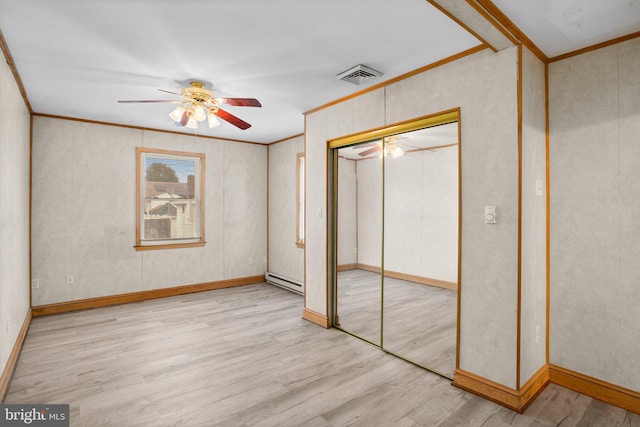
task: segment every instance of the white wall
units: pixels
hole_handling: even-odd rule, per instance
[[[383,192],[382,165],[381,159],[376,157],[368,160],[361,160],[356,162],[357,174],[357,233],[358,237],[357,246],[357,263],[377,267],[381,267],[382,255],[382,240],[383,230],[382,226],[383,212],[382,196]]]
[[[34,116],[33,143],[33,181],[32,276],[40,281],[40,289],[33,290],[33,306],[45,304],[258,275],[264,274],[266,267],[266,215],[267,147],[257,145],[200,138],[195,144],[194,137]],[[162,149],[205,153],[206,176],[205,189],[205,237],[207,244],[203,247],[146,251],[135,251],[135,163],[137,146]],[[74,274],[74,285],[65,285],[66,274]]]
[[[304,278],[304,249],[296,246],[297,220],[297,154],[304,152],[304,136],[299,136],[284,141],[269,145],[269,204],[269,270],[274,273],[303,282]]]
[[[640,336],[640,140],[640,38],[549,64],[550,138],[551,254],[550,273],[550,363],[640,392],[640,359],[638,355]]]
[[[30,144],[30,116],[11,72],[5,60],[1,60],[0,65],[0,194],[2,200],[0,204],[0,361],[0,375],[4,369],[30,307],[29,292],[29,170]]]
[[[338,247],[337,262],[339,266],[352,265],[357,263],[358,249],[358,236],[357,199],[358,195],[357,186],[358,180],[356,171],[358,162],[348,159],[338,158]]]
[[[458,267],[458,151],[456,146],[432,151],[413,152],[395,159],[387,158],[385,162],[384,185],[382,180],[382,164],[378,157],[355,162],[357,170],[358,200],[357,210],[358,242],[358,263],[380,268],[381,260],[382,230],[382,186],[384,186],[384,260],[385,270],[457,283]]]
[[[458,277],[458,151],[456,146],[430,151],[423,151],[411,153],[395,159],[389,158],[385,160],[385,187],[384,250],[385,269],[393,271],[433,279],[457,283]]]
[[[545,99],[545,65],[527,49],[523,47],[522,122],[522,189],[521,294],[521,358],[520,371],[521,387],[546,363],[546,319],[547,297],[546,274],[546,132]],[[537,192],[539,184],[541,192]]]
[[[517,48],[509,48],[496,53],[486,50],[310,114],[306,116],[307,193],[306,304],[308,309],[326,314],[327,264],[326,250],[327,232],[326,212],[327,200],[327,140],[454,108],[461,107],[462,203],[462,283],[460,364],[462,369],[510,387],[516,387],[518,232],[518,215]],[[497,205],[500,218],[499,224],[489,226],[483,223],[484,205]]]

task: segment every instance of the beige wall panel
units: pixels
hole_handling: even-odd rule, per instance
[[[133,249],[135,242],[135,147],[141,143],[141,131],[109,126],[100,126],[80,122],[34,117],[33,188],[33,278],[40,279],[40,288],[33,290],[33,305],[39,305],[130,292],[139,291],[142,277],[142,256]],[[73,285],[66,285],[65,280],[68,274],[75,276]],[[133,169],[132,179],[126,178]]]
[[[264,274],[266,270],[267,200],[267,147],[249,144],[241,144],[230,142],[224,142],[224,243],[225,279],[251,276]]]
[[[630,41],[550,64],[551,200],[551,297],[550,363],[635,390],[640,390],[639,362],[636,344],[640,335],[638,325],[638,287],[640,272],[637,267],[638,241],[637,200],[640,178],[637,160],[632,157],[637,153],[637,135],[640,118],[638,103],[638,55],[640,39]]]
[[[297,200],[296,187],[297,173],[296,165],[297,159],[296,155],[303,151],[304,138],[300,136],[269,146],[269,271],[302,282],[304,278],[304,249],[297,247],[296,242]]]
[[[323,111],[324,114],[326,114],[328,122],[332,124],[327,130],[327,139],[335,138],[356,132],[355,123],[355,116],[356,102],[353,98],[337,104]],[[361,110],[359,114],[363,114]]]
[[[512,47],[496,54],[487,50],[424,73],[424,85],[422,96],[425,100],[425,115],[460,106],[462,119],[463,209],[462,285],[461,368],[510,387],[515,387],[516,361],[517,219],[518,177],[517,146],[517,51]],[[356,131],[344,123],[345,117],[332,110],[338,106],[343,113],[345,107],[339,105],[307,115],[307,159],[309,166],[308,180],[319,180],[322,184],[310,184],[307,188],[308,207],[307,278],[307,307],[324,310],[326,282],[326,222],[315,219],[315,210],[325,206],[326,195],[324,181],[326,177],[326,142],[328,138]],[[394,95],[394,90],[407,91],[395,84],[386,88],[386,116],[399,120],[414,117],[403,117],[395,111],[404,111],[402,97]],[[501,223],[489,226],[483,223],[484,205],[497,205]]]
[[[80,123],[70,128],[66,122],[34,117],[33,127],[32,214],[32,278],[39,280],[40,288],[32,290],[33,306],[73,299],[73,287],[64,286],[65,274],[70,273],[75,256],[72,239],[68,234],[73,227],[72,215],[73,211],[73,138],[67,136],[80,127]],[[128,220],[135,220],[135,212]],[[134,245],[135,237],[130,243]]]
[[[388,113],[386,119],[388,124],[396,123],[407,120],[411,118],[420,117],[426,114],[425,80],[428,73],[422,73],[397,82],[393,86],[393,90],[388,90],[385,86],[385,103]]]
[[[384,126],[385,122],[385,104],[384,100],[385,96],[385,88],[381,88],[361,95],[351,101],[353,103],[354,113],[354,127],[355,131],[378,128]]]
[[[522,250],[521,287],[521,385],[531,378],[546,362],[546,189],[546,130],[545,107],[545,65],[527,49],[523,47],[523,72],[522,95],[523,116],[522,127]],[[539,184],[541,191],[537,191]]]
[[[640,142],[640,54],[640,42],[636,40],[620,45],[619,54],[623,60],[619,60],[620,96],[620,158],[621,176],[620,225],[621,239],[620,262],[620,288],[619,305],[626,308],[620,311],[622,328],[629,338],[624,338],[621,342],[620,356],[624,363],[625,380],[621,384],[633,389],[640,390],[640,357],[638,357],[638,344],[640,340],[640,222]]]
[[[339,181],[338,199],[338,265],[345,265],[357,263],[357,195],[357,177],[356,175],[357,165],[362,163],[351,160],[339,158],[338,165],[338,183]]]
[[[326,314],[327,282],[327,177],[327,143],[328,137],[327,128],[329,124],[327,110],[321,110],[306,117],[306,128],[305,132],[306,144],[306,219],[305,266],[305,307],[321,314]]]
[[[29,182],[30,122],[29,113],[6,61],[0,61],[0,109],[2,113],[0,117],[0,188],[2,200],[0,204],[0,234],[1,238],[0,243],[0,290],[0,372],[3,372],[29,309]]]
[[[426,80],[427,107],[436,111],[454,107],[457,103],[461,108],[462,202],[462,271],[460,368],[510,387],[515,387],[516,363],[517,248],[518,195],[517,176],[517,110],[516,106],[517,52],[514,47],[496,54],[486,51],[436,69]],[[485,205],[497,206],[498,224],[483,224]]]

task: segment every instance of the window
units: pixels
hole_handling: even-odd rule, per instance
[[[204,246],[204,205],[203,201],[205,160],[204,154],[168,151],[142,148],[136,148],[137,167],[137,207],[136,250],[144,250],[196,246]]]
[[[304,153],[297,153],[297,166],[296,170],[297,176],[297,232],[296,243],[298,247],[304,247],[305,239],[305,158]]]

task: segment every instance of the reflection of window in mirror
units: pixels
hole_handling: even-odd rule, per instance
[[[296,189],[297,199],[297,220],[296,243],[298,247],[304,247],[305,239],[305,158],[304,153],[297,153],[297,165],[296,169],[297,179],[297,185]]]
[[[138,202],[136,236],[136,249],[141,250],[200,245],[204,245],[204,207],[202,202],[204,191],[204,154],[178,152],[141,148],[137,148],[137,198]]]

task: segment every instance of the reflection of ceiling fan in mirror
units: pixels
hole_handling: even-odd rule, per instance
[[[248,129],[251,125],[238,117],[220,108],[220,105],[261,107],[261,103],[257,99],[251,98],[214,98],[212,92],[206,88],[204,83],[196,81],[192,81],[189,87],[182,88],[182,94],[160,89],[160,91],[181,97],[181,99],[167,100],[120,100],[119,103],[169,103],[180,104],[169,115],[174,121],[176,126],[183,126],[193,129],[198,129],[198,122],[207,120],[210,128],[217,127],[220,123],[217,118],[220,118],[243,130]]]
[[[386,156],[390,155],[393,159],[399,157],[405,154],[405,150],[401,147],[416,148],[410,145],[399,142],[402,139],[406,139],[407,137],[393,135],[384,138],[384,149],[383,149],[381,140],[371,142],[354,146],[353,148],[362,149],[360,148],[371,147],[359,153],[359,156],[365,157],[382,150],[381,156]]]

